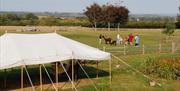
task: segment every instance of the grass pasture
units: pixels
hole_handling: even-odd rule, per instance
[[[169,37],[172,39],[176,42],[177,51],[175,53],[171,53],[171,42],[169,42],[165,43],[163,39],[167,37],[161,33],[162,29],[120,29],[120,31],[104,31],[108,29],[98,29],[98,31],[89,31],[90,29],[83,28],[81,29],[66,31],[57,31],[57,33],[62,35],[64,36],[88,45],[101,49],[105,46],[107,52],[115,51],[120,50],[118,51],[123,51],[123,45],[113,46],[98,43],[98,38],[99,34],[103,34],[108,36],[114,39],[116,38],[116,34],[119,33],[123,38],[126,37],[130,32],[134,35],[138,34],[140,37],[140,47],[136,48],[136,47],[131,48],[127,45],[127,55],[123,56],[123,52],[112,52],[112,54],[122,59],[133,67],[137,69],[142,65],[144,61],[148,59],[150,57],[173,58],[180,58],[180,30],[176,30],[176,31],[173,36]],[[112,58],[112,83],[113,84],[109,85],[109,79],[107,75],[108,69],[108,61],[103,61],[99,63],[99,78],[95,80],[96,74],[96,65],[94,64],[87,64],[86,67],[84,65],[86,71],[90,76],[95,83],[97,87],[100,91],[180,91],[180,80],[168,80],[152,76],[151,77],[158,82],[163,86],[155,86],[153,87],[149,86],[149,80],[145,78],[141,75],[135,72],[125,65],[114,58]],[[78,86],[78,91],[96,91],[92,85],[88,84],[83,86]],[[162,44],[162,53],[158,53],[158,46],[161,42]],[[3,71],[0,71],[0,81],[4,80],[3,79],[3,75],[4,75]],[[145,46],[145,53],[146,54],[142,55],[142,47],[143,43]],[[9,30],[4,28],[0,30],[0,35],[4,34],[4,30]],[[63,89],[59,91],[72,91],[71,87],[70,89]],[[18,75],[19,77],[19,71],[17,70],[18,71],[12,73],[14,75]],[[31,70],[31,74],[36,74],[35,71]],[[90,82],[87,80],[85,80],[84,84]],[[48,91],[54,91],[51,87]],[[15,30],[11,29],[12,33]],[[12,74],[10,72],[9,70],[9,75]],[[116,66],[119,65],[119,67]],[[84,77],[84,75],[81,76]]]

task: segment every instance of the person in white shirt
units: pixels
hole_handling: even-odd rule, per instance
[[[135,46],[137,46],[138,48],[139,44],[139,36],[137,34],[135,37]]]
[[[123,39],[121,38],[119,34],[117,34],[116,41],[117,45],[123,44],[122,43]]]

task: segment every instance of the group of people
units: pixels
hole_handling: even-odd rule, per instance
[[[139,36],[137,35],[134,37],[131,32],[128,36],[123,39],[120,35],[121,34],[117,34],[116,38],[117,39],[113,40],[111,38],[103,36],[105,35],[100,34],[99,39],[99,44],[101,44],[102,40],[103,39],[104,39],[106,44],[110,44],[113,45],[111,44],[119,45],[124,43],[126,45],[130,45],[132,48],[133,43],[133,39],[135,42],[135,46],[138,47],[139,43]]]
[[[139,45],[139,36],[137,35],[134,37],[131,32],[127,37],[126,36],[124,40],[125,44],[126,45],[130,45],[132,48],[133,42],[133,38],[135,42],[135,46],[138,47]],[[118,34],[117,37],[118,39]]]

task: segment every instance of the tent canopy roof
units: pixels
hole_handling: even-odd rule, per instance
[[[110,57],[110,53],[105,52],[100,50],[81,43],[68,38],[62,36],[55,33],[35,34],[22,34],[10,33],[6,33],[0,37],[0,69],[5,69],[20,66],[25,65],[29,65],[42,64],[54,62],[67,60],[74,59],[93,60],[108,60],[112,57]]]

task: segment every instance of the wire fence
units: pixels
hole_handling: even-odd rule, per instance
[[[121,55],[131,55],[144,54],[142,55],[146,54],[161,53],[180,53],[180,44],[178,41],[177,43],[173,42],[171,43],[162,43],[154,45],[143,45],[145,44],[135,47],[136,46],[129,47],[131,46],[125,46],[125,45],[122,47],[106,47],[104,45],[102,49],[101,47],[102,50],[107,52],[114,53]]]

